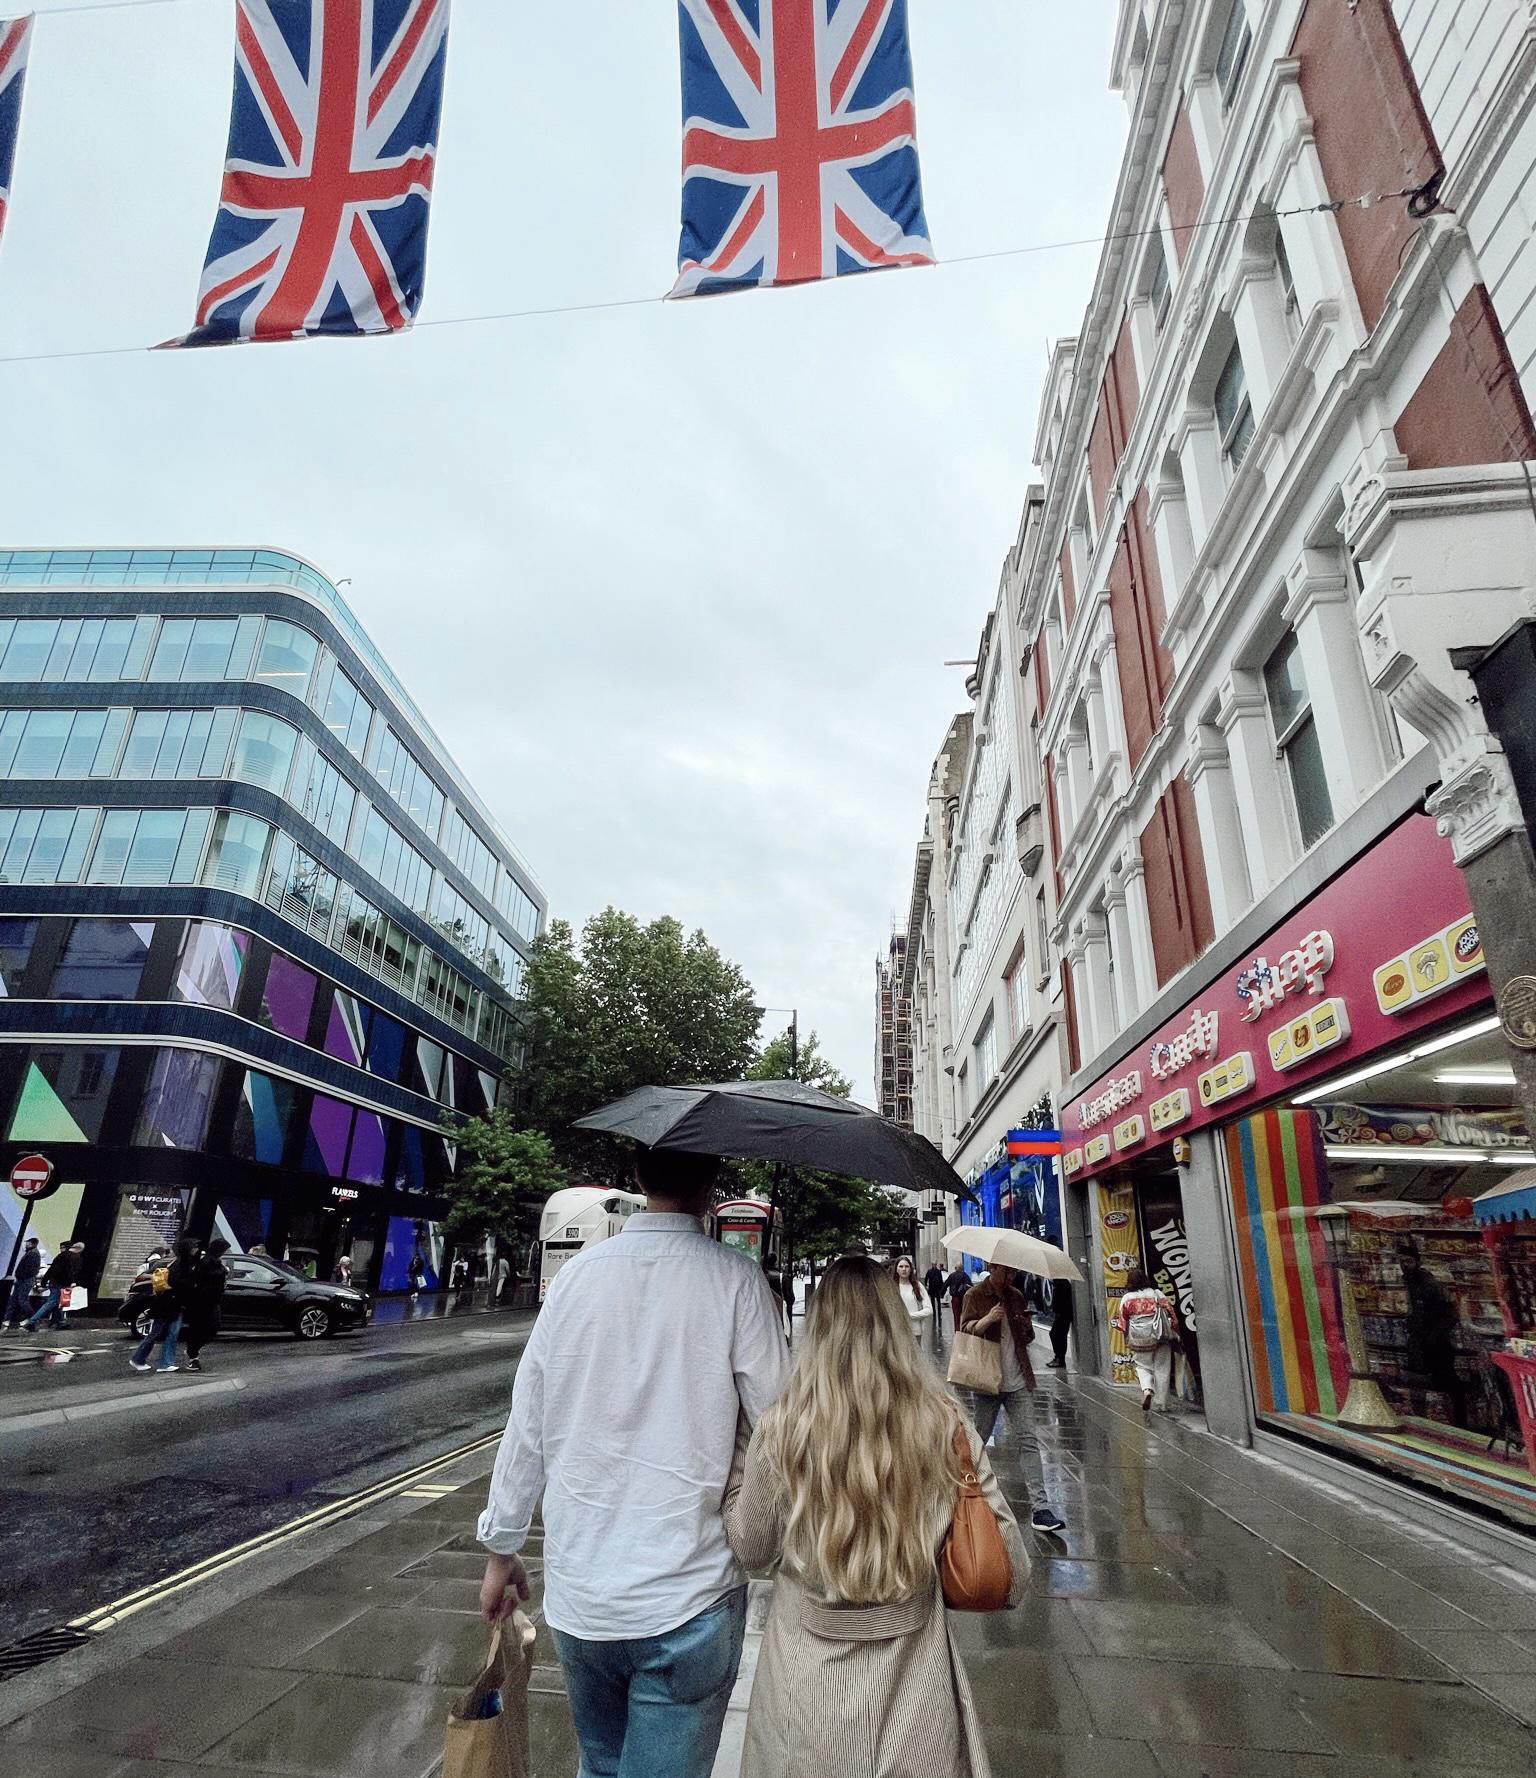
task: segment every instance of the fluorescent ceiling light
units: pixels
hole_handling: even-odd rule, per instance
[[[1411,1163],[1420,1165],[1432,1163],[1458,1163],[1462,1164],[1485,1163],[1494,1157],[1486,1150],[1433,1145],[1413,1146],[1391,1146],[1363,1143],[1356,1145],[1327,1145],[1324,1151],[1329,1159],[1368,1163],[1381,1162]]]
[[[1436,1073],[1433,1079],[1442,1084],[1471,1085],[1514,1088],[1517,1084],[1515,1075],[1512,1069],[1492,1067],[1482,1069],[1470,1068],[1445,1070]]]
[[[1412,1049],[1294,1096],[1290,1103],[1297,1106],[1306,1105],[1331,1096],[1348,1087],[1401,1068],[1409,1063],[1500,1028],[1501,1020],[1496,1015],[1428,1041]]]
[[[1296,1105],[1309,1104],[1320,1098],[1327,1098],[1348,1087],[1402,1067],[1414,1060],[1417,1052],[1409,1051],[1361,1069],[1294,1097],[1292,1103]]]

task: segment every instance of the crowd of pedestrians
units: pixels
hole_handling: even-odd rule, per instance
[[[829,1778],[886,1778],[893,1773],[988,1777],[990,1770],[964,1669],[949,1640],[952,1587],[976,1610],[1014,1605],[1026,1590],[1030,1552],[992,1473],[987,1449],[1002,1414],[1028,1483],[1035,1531],[1064,1529],[1047,1498],[1031,1412],[1033,1319],[1017,1277],[1000,1265],[982,1280],[849,1254],[829,1265],[813,1292],[792,1368],[779,1304],[760,1265],[707,1236],[717,1165],[709,1156],[641,1149],[635,1171],[648,1203],[617,1235],[574,1256],[558,1273],[522,1357],[478,1535],[488,1554],[481,1597],[487,1621],[501,1624],[530,1593],[521,1551],[542,1514],[545,1618],[553,1633],[588,1778],[644,1773],[708,1778],[744,1645],[747,1571],[778,1568],[748,1714],[742,1778],[825,1772]],[[998,1350],[1000,1388],[972,1395],[968,1413],[923,1344],[948,1297],[955,1328]],[[592,1356],[623,1353],[622,1366]]]
[[[47,1321],[55,1328],[65,1327],[65,1295],[76,1287],[85,1250],[84,1242],[75,1242],[63,1248],[44,1269],[38,1239],[29,1237],[17,1262],[4,1321],[4,1331],[34,1333]],[[40,1287],[43,1301],[34,1307],[31,1299]]]

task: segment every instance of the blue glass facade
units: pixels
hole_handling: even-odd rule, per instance
[[[0,551],[0,1166],[40,1148],[69,1183],[50,1215],[70,1203],[98,1293],[110,1298],[142,1254],[129,1249],[179,1195],[187,1226],[311,1254],[322,1268],[350,1250],[359,1278],[380,1279],[395,1226],[431,1228],[455,1157],[437,1126],[446,1112],[484,1111],[519,1060],[518,997],[529,947],[545,920],[540,889],[329,581],[309,564],[277,551]],[[20,1212],[11,1198],[0,1213],[2,1240]]]

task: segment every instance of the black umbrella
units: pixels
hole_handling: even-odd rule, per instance
[[[676,1087],[647,1086],[576,1122],[575,1127],[627,1137],[645,1146],[776,1162],[845,1174],[916,1191],[944,1191],[967,1199],[973,1195],[930,1142],[861,1105],[795,1081],[777,1080]]]

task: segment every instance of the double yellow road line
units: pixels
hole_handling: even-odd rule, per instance
[[[205,1559],[173,1575],[142,1588],[67,1624],[69,1629],[94,1635],[112,1628],[145,1609],[309,1533],[331,1526],[391,1497],[432,1498],[454,1490],[450,1487],[433,1486],[428,1479],[455,1463],[497,1445],[501,1436],[498,1431],[357,1493],[342,1497],[295,1520]]]

